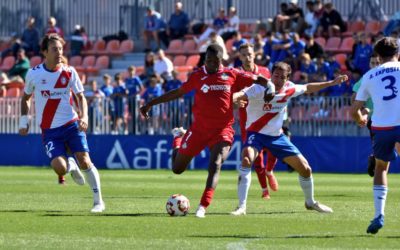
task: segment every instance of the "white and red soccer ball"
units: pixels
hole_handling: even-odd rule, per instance
[[[170,197],[169,198],[166,204],[166,209],[167,213],[171,216],[184,216],[188,214],[190,207],[190,203],[188,198],[183,195],[179,194],[175,194]]]

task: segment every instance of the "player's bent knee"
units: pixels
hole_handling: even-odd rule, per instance
[[[252,163],[251,159],[249,157],[245,156],[244,158],[243,156],[242,163],[242,167],[246,167],[247,168],[251,167]]]

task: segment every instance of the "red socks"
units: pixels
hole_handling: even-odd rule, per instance
[[[267,163],[266,170],[267,172],[271,172],[274,168],[277,162],[277,158],[273,155],[272,154],[268,149],[267,152]]]
[[[259,182],[262,189],[263,189],[267,188],[266,173],[265,168],[261,166],[257,165],[259,166],[253,166],[255,167],[255,171],[256,171]]]
[[[212,188],[205,188],[205,189],[202,196],[200,203],[200,205],[204,207],[205,208],[207,208],[210,204],[213,198],[214,193],[214,189]]]

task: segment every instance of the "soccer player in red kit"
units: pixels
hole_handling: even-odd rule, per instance
[[[262,189],[262,199],[270,199],[270,197],[267,185],[267,177],[270,188],[274,191],[278,191],[278,183],[273,173],[273,169],[275,166],[278,159],[274,156],[265,148],[257,157],[254,162],[254,166],[260,185]],[[254,74],[260,74],[269,79],[271,78],[270,71],[265,67],[259,66],[254,63],[255,55],[254,50],[254,46],[249,43],[243,43],[239,48],[239,58],[242,63],[241,69],[245,71],[250,72]],[[245,142],[247,137],[246,130],[246,124],[247,118],[246,105],[239,108],[239,119],[241,134],[242,141]],[[268,154],[267,155],[267,166],[264,165],[264,153]]]
[[[175,133],[172,158],[173,165],[172,169],[175,174],[180,174],[184,172],[192,159],[206,147],[210,148],[210,159],[208,167],[208,176],[205,189],[202,196],[199,207],[196,212],[196,217],[202,218],[205,217],[205,211],[211,202],[217,185],[222,164],[226,159],[230,150],[233,141],[234,131],[232,127],[234,122],[232,94],[239,90],[252,85],[255,82],[266,85],[268,80],[262,76],[255,75],[235,69],[222,67],[222,61],[223,51],[221,47],[217,45],[211,45],[206,49],[205,65],[190,75],[188,81],[179,88],[168,92],[161,96],[152,100],[140,108],[141,114],[148,119],[148,113],[152,106],[180,98],[185,94],[193,90],[195,91],[193,110],[194,121],[186,133]]]

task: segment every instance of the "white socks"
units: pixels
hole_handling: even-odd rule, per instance
[[[377,218],[380,214],[384,215],[385,204],[387,195],[388,189],[386,186],[380,185],[374,185],[373,188],[374,203],[375,209],[375,217],[373,218]]]
[[[67,160],[67,168],[66,172],[67,174],[70,173],[71,169],[72,171],[77,169],[78,168],[79,168],[74,158],[72,157],[68,157]]]
[[[102,199],[100,181],[100,179],[98,171],[94,165],[92,165],[91,168],[82,171],[86,174],[86,179],[90,186],[93,192],[94,204],[98,204],[101,202],[103,202]]]
[[[242,167],[239,169],[238,184],[238,191],[239,207],[246,207],[247,198],[250,185],[251,185],[251,168],[249,167]]]
[[[313,180],[312,176],[310,177],[303,177],[299,175],[299,182],[304,194],[307,205],[313,205],[315,202],[314,197],[314,193]]]

